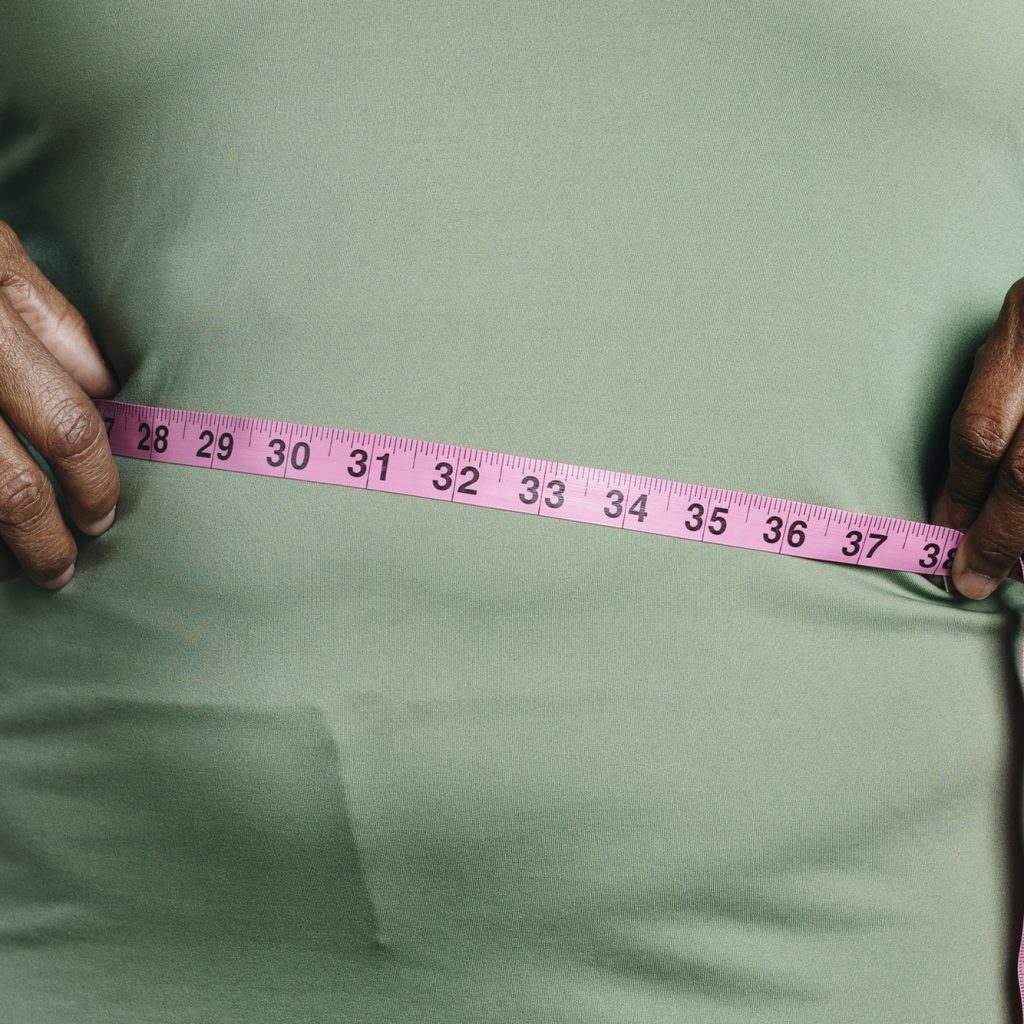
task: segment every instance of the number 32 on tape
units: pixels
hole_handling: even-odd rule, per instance
[[[97,399],[113,454],[129,458],[413,496],[603,526],[811,559],[924,574],[949,575],[961,531],[911,520],[860,513],[793,500],[430,441],[330,427]],[[1024,583],[1020,561],[1008,577]]]

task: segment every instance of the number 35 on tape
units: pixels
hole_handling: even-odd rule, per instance
[[[751,493],[417,439],[282,421],[96,399],[113,454],[136,459],[406,495],[678,538],[823,561],[948,576],[962,531],[917,521],[868,514]],[[1024,583],[1020,561],[1008,577]]]

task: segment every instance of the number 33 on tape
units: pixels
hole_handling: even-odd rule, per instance
[[[437,499],[459,503],[811,559],[948,576],[961,532],[947,527],[862,513],[738,491],[428,441],[328,427],[97,399],[113,454],[138,459]],[[1009,578],[1024,582],[1021,564],[1016,565]]]
[[[831,562],[948,576],[962,531],[910,520],[864,514],[779,498],[414,439],[319,426],[102,400],[94,401],[105,420],[112,453],[130,458],[410,495],[705,542]],[[1017,963],[1018,985],[1024,1006],[1024,928]],[[1008,578],[1024,582],[1024,561],[1020,558]]]

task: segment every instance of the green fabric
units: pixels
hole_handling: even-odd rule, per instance
[[[6,1024],[358,1022],[362,1024],[746,1024],[1010,1021],[1020,1010],[1013,973],[1020,934],[1017,583],[976,604],[941,593],[916,574],[867,570],[403,497],[122,459],[118,524],[101,539],[81,538],[77,575],[63,591],[0,585],[0,1017]],[[337,426],[493,449],[922,520],[973,356],[1024,264],[1024,9],[1018,1],[876,3],[333,3],[290,0],[191,2],[8,0],[1,15],[3,88],[32,138],[10,139],[2,210],[55,281],[82,309],[132,401]]]

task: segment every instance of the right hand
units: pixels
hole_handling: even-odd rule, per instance
[[[120,389],[81,315],[31,260],[11,227],[0,220],[0,582],[18,578],[23,572],[38,585],[54,590],[63,586],[72,578],[78,547],[61,515],[50,481],[14,431],[18,431],[48,463],[60,484],[75,525],[85,534],[100,535],[112,525],[121,487],[102,417],[90,398],[110,398]]]

